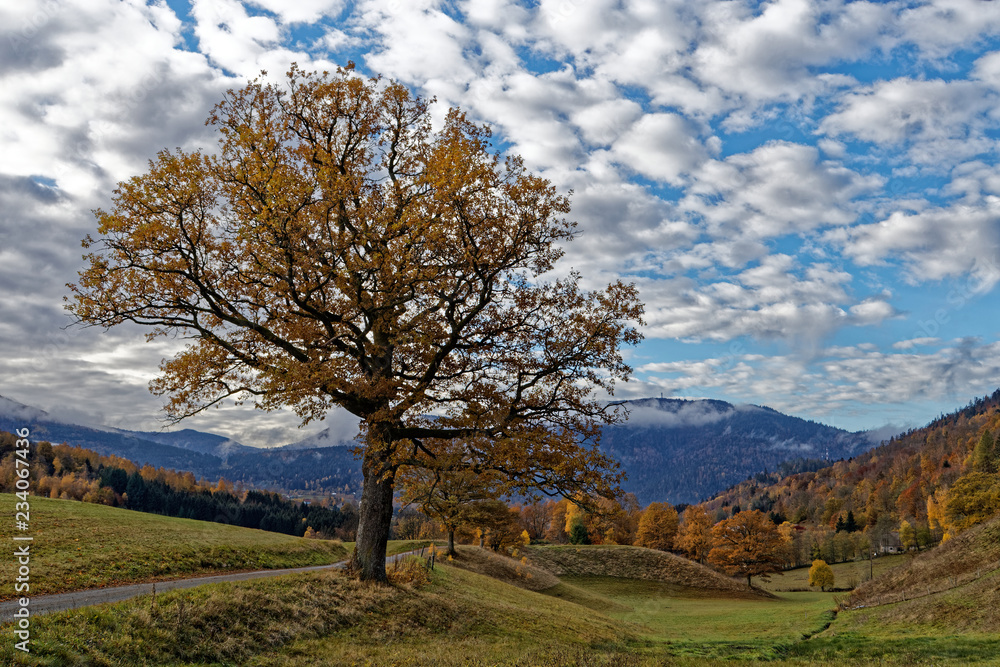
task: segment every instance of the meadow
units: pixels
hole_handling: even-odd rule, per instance
[[[441,559],[431,573],[416,558],[392,571],[392,586],[363,584],[338,571],[327,570],[254,581],[214,584],[32,618],[32,653],[15,652],[11,641],[0,642],[0,664],[51,665],[242,665],[304,667],[324,665],[731,665],[734,661],[767,662],[777,665],[829,665],[1000,664],[1000,641],[986,629],[993,619],[977,612],[975,601],[998,584],[996,567],[957,587],[893,604],[833,612],[847,594],[796,589],[809,571],[803,568],[772,579],[768,591],[747,589],[741,582],[719,586],[716,574],[665,554],[632,547],[548,547],[528,549],[528,563],[463,546],[456,560]],[[114,538],[154,556],[157,550],[252,549],[261,532],[207,525],[216,540],[176,519],[144,515],[151,537],[128,537],[128,530]],[[874,561],[884,575],[904,582],[914,563],[936,557],[931,553]],[[48,509],[94,511],[103,524],[121,517],[120,510],[73,502]],[[267,549],[300,548],[311,558],[311,541],[280,536]],[[865,563],[834,565],[838,579],[851,577]],[[47,539],[75,542],[71,529],[56,533],[53,525]],[[81,554],[101,555],[100,545],[81,545]],[[351,545],[326,545],[347,553]],[[414,544],[395,544],[400,551]]]
[[[334,563],[348,558],[354,543],[307,539],[276,533],[188,519],[173,518],[76,501],[31,497],[30,534],[35,538],[31,543],[31,593],[37,595],[229,572],[301,567]],[[0,558],[0,581],[13,581],[16,564],[13,558]],[[390,544],[389,553],[401,553],[430,543],[398,541]],[[0,522],[0,540],[9,545],[15,533],[13,521]],[[14,508],[16,497],[10,494],[0,494],[0,507]],[[13,586],[0,589],[0,600],[14,598]]]

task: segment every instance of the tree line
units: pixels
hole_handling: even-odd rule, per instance
[[[53,498],[78,500],[167,516],[203,520],[300,536],[310,531],[310,536],[341,537],[349,535],[357,526],[357,512],[351,507],[342,508],[290,501],[275,493],[238,487],[221,478],[215,483],[195,479],[192,473],[137,465],[123,458],[103,455],[80,447],[39,442],[31,445],[31,478],[33,494]],[[0,491],[13,492],[16,478],[14,456],[15,435],[0,431]]]

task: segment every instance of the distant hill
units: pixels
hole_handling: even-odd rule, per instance
[[[840,516],[850,511],[861,525],[873,525],[881,516],[897,526],[903,518],[919,528],[928,526],[928,499],[936,496],[940,500],[942,493],[960,477],[971,470],[972,452],[986,431],[994,441],[1000,431],[1000,389],[989,396],[975,399],[966,406],[950,414],[941,416],[926,426],[897,435],[876,448],[817,470],[781,477],[777,475],[758,475],[714,497],[705,505],[712,510],[736,506],[784,515],[792,522],[832,526]]]
[[[65,443],[84,447],[105,455],[117,455],[142,465],[147,464],[179,470],[189,470],[208,477],[214,476],[223,461],[217,456],[193,449],[175,445],[186,440],[182,438],[175,439],[174,443],[154,441],[150,436],[161,436],[165,434],[122,431],[111,428],[97,428],[61,422],[51,418],[47,412],[0,396],[0,430],[11,432],[18,428],[29,427],[32,440],[46,440],[56,444]]]
[[[601,448],[621,463],[628,476],[624,489],[635,493],[643,505],[653,501],[698,502],[755,474],[779,470],[786,472],[822,467],[829,461],[858,454],[872,445],[864,433],[851,433],[821,424],[785,415],[769,408],[710,400],[646,399],[626,402],[631,412],[628,423],[605,429]],[[43,411],[0,397],[0,431],[30,425],[34,438],[79,445],[104,454],[115,454],[138,463],[192,472],[201,477],[216,479],[221,476],[259,488],[292,491],[359,493],[361,488],[360,463],[349,445],[327,431],[288,446],[266,449],[247,447],[219,435],[187,429],[175,432],[144,432],[82,426],[56,421]]]
[[[156,443],[185,449],[211,455],[225,459],[230,454],[237,452],[247,452],[256,451],[257,448],[245,446],[224,436],[188,429],[170,432],[120,431],[118,432]]]
[[[220,477],[255,488],[279,490],[303,490],[359,494],[361,489],[360,464],[354,459],[351,449],[346,447],[301,449],[263,449],[245,446],[219,435],[187,429],[175,432],[145,432],[83,426],[54,420],[44,411],[0,396],[0,431],[13,432],[16,428],[30,427],[32,440],[46,440],[56,444],[64,443],[80,446],[105,455],[116,455],[140,464],[191,472],[200,477],[214,480]]]
[[[643,506],[652,501],[679,503],[698,502],[758,473],[776,471],[793,472],[797,469],[821,467],[827,462],[864,452],[874,444],[866,433],[854,433],[787,415],[769,408],[752,405],[736,405],[716,400],[650,399],[627,401],[630,416],[626,424],[605,429],[602,436],[602,449],[621,463],[629,478],[625,488],[635,493]]]

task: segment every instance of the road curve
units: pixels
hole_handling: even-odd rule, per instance
[[[266,570],[196,577],[190,578],[85,590],[66,593],[30,597],[28,608],[32,616],[45,614],[98,604],[118,602],[142,595],[223,582],[244,581],[290,574],[342,568],[347,564],[346,560],[331,564],[294,568]],[[0,602],[0,623],[6,623],[15,621],[14,613],[21,607],[18,599]],[[386,557],[386,563],[420,552],[420,550],[412,551]]]

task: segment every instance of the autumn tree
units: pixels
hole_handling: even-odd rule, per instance
[[[477,503],[488,500],[496,500],[502,483],[495,471],[476,472],[474,464],[462,461],[462,449],[452,446],[450,458],[443,453],[423,466],[406,466],[399,473],[398,482],[402,489],[401,502],[418,505],[423,514],[440,522],[446,532],[448,541],[447,555],[457,555],[455,549],[455,532],[462,526],[474,521],[477,516]]]
[[[899,536],[900,542],[904,550],[909,551],[917,546],[916,531],[910,523],[904,519],[901,521],[899,529]]]
[[[618,348],[638,342],[642,309],[634,286],[616,282],[601,290],[582,290],[576,273],[549,280],[564,245],[575,236],[568,200],[547,181],[528,172],[517,156],[502,159],[490,149],[490,129],[471,123],[459,109],[449,111],[440,130],[433,130],[428,105],[401,85],[360,77],[350,67],[316,75],[292,66],[284,86],[257,80],[226,96],[207,119],[221,137],[215,153],[163,150],[144,173],[118,185],[109,211],[97,210],[100,238],[83,241],[89,253],[68,307],[84,324],[108,328],[129,322],[149,327],[149,338],[181,336],[190,344],[164,363],[150,389],[168,397],[167,415],[177,421],[232,399],[269,411],[289,407],[305,422],[322,418],[337,405],[360,418],[363,485],[354,562],[362,579],[386,581],[384,556],[398,471],[457,438],[480,468],[500,471],[511,493],[536,488],[549,495],[614,495],[618,480],[615,464],[596,449],[600,426],[621,420],[618,406],[597,400],[597,391],[609,393],[631,373]]]
[[[559,543],[567,543],[568,537],[566,515],[572,502],[564,498],[555,502],[552,508],[552,516],[547,530],[545,534],[545,539],[552,542]]]
[[[469,523],[476,526],[482,538],[484,546],[500,552],[509,552],[524,545],[524,531],[520,524],[519,512],[508,507],[503,501],[493,499],[474,503],[468,517]]]
[[[677,535],[674,542],[674,546],[682,551],[691,559],[704,563],[712,547],[712,521],[705,509],[699,505],[693,505],[684,510],[682,522],[679,527]]]
[[[673,548],[674,540],[678,530],[678,515],[674,507],[667,503],[653,502],[643,510],[638,523],[635,545],[665,551],[669,551]]]
[[[1000,512],[1000,480],[997,476],[981,472],[971,472],[957,479],[947,492],[944,510],[946,523],[950,529],[954,529],[956,533],[983,522]]]
[[[594,512],[589,515],[591,532],[599,534],[602,544],[630,544],[634,542],[641,514],[636,496],[631,493],[627,493],[617,499],[597,498],[593,500]]]
[[[752,575],[768,580],[770,573],[780,572],[786,559],[787,545],[774,524],[759,510],[741,511],[715,525],[712,530],[714,545],[708,556],[709,562],[730,575],[742,575],[747,577],[747,582],[750,586]]]
[[[829,588],[833,588],[835,584],[835,576],[831,567],[823,560],[819,559],[813,561],[812,565],[809,571],[809,587],[820,586],[822,592]]]
[[[522,524],[528,532],[531,539],[542,539],[545,535],[553,519],[555,507],[555,501],[547,500],[549,501],[538,501],[523,505],[520,509],[521,520]]]

